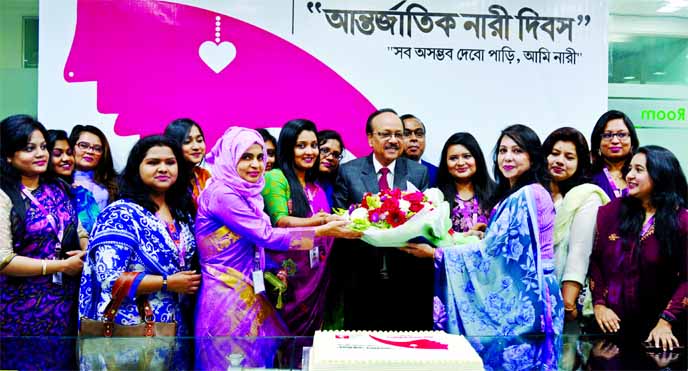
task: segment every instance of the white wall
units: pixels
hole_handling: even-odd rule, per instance
[[[0,119],[12,114],[21,113],[36,115],[37,111],[37,91],[38,77],[36,68],[22,69],[22,17],[27,16],[38,17],[38,0],[1,0],[0,5]]]

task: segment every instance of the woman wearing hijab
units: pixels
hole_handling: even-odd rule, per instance
[[[287,328],[275,309],[264,294],[263,270],[265,265],[263,248],[276,251],[284,251],[292,249],[311,250],[315,236],[333,236],[355,238],[361,235],[346,228],[347,222],[337,221],[315,227],[273,228],[269,218],[263,211],[264,205],[261,191],[265,183],[263,175],[266,164],[266,150],[262,137],[254,130],[231,126],[217,142],[206,158],[213,175],[212,180],[198,200],[198,210],[196,233],[203,279],[198,301],[195,336],[199,338],[197,349],[197,368],[204,369],[210,368],[225,369],[229,364],[228,355],[240,352],[244,367],[271,367],[277,345],[272,339],[259,339],[263,344],[235,342],[230,339],[203,339],[210,336],[253,337],[281,336],[289,334]]]

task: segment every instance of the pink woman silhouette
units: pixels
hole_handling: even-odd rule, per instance
[[[251,127],[280,126],[292,118],[307,118],[315,122],[319,129],[334,129],[342,134],[349,150],[359,157],[369,152],[364,130],[366,117],[376,109],[362,94],[330,68],[300,48],[266,31],[234,18],[190,6],[160,1],[78,0],[76,31],[69,56],[64,69],[64,77],[67,83],[97,81],[97,110],[102,113],[116,113],[115,132],[120,135],[161,133],[168,123],[179,117],[191,117],[202,125],[207,139],[211,145],[231,124]]]

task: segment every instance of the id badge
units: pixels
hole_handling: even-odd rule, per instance
[[[265,291],[265,288],[263,272],[262,270],[257,270],[252,272],[252,277],[254,289],[254,294],[258,294]]]
[[[319,246],[315,246],[310,250],[309,251],[309,255],[310,265],[311,269],[318,267],[320,263],[320,259]]]
[[[57,272],[52,275],[52,281],[54,284],[61,285],[63,284],[62,277],[62,272]]]

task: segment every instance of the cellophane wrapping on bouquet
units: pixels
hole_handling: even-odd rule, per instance
[[[404,247],[409,242],[427,242],[436,246],[448,246],[456,243],[455,236],[451,230],[449,203],[445,200],[440,190],[432,188],[422,192],[418,191],[407,192],[396,189],[383,191],[377,194],[366,193],[361,203],[353,205],[347,210],[337,210],[338,214],[344,216],[353,223],[351,228],[363,232],[362,241],[377,247]]]

